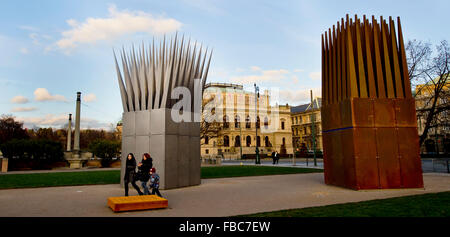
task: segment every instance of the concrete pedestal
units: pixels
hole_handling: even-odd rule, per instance
[[[170,189],[198,185],[200,184],[200,169],[201,165],[200,144],[200,123],[196,122],[185,122],[175,123],[171,117],[171,109],[154,109],[154,110],[130,112],[123,113],[122,153],[121,178],[121,185],[123,185],[123,179],[126,162],[126,158],[129,153],[133,153],[138,164],[142,159],[143,153],[149,153],[153,160],[153,165],[160,177],[160,189]]]
[[[85,163],[88,159],[92,157],[93,154],[89,152],[77,151],[67,151],[65,152],[64,153],[64,157],[69,163],[69,168],[72,169],[78,169],[83,167],[83,163]]]
[[[0,168],[1,166],[0,172],[4,173],[8,172],[8,158],[0,158]]]

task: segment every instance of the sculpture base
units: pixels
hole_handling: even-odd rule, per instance
[[[202,182],[200,177],[201,169],[200,138],[200,123],[192,122],[184,122],[176,123],[171,119],[171,109],[154,109],[147,111],[127,112],[123,114],[122,150],[121,159],[122,163],[121,172],[121,185],[123,185],[123,177],[125,173],[126,158],[129,153],[133,153],[137,162],[141,162],[143,153],[149,153],[153,160],[153,165],[160,177],[160,189],[164,190],[192,186],[198,185]]]
[[[414,99],[386,99],[352,98],[341,102],[327,105],[322,108],[323,130],[324,164],[325,183],[357,190],[367,189],[423,188],[423,181],[419,145],[419,139],[417,130]]]
[[[168,200],[155,195],[144,195],[140,196],[116,197],[112,197],[108,198],[108,206],[115,212],[142,210],[159,209],[168,207]]]
[[[92,156],[92,153],[88,152],[79,151],[73,150],[75,151],[66,151],[64,152],[64,156],[65,160],[69,162],[69,168],[72,169],[79,169],[83,167],[83,164],[87,162],[89,158],[93,157]]]

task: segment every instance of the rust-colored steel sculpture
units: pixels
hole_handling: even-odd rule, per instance
[[[415,102],[411,94],[411,88],[401,27],[400,18],[397,23],[398,39],[395,30],[394,22],[391,17],[387,21],[381,17],[379,23],[373,16],[371,24],[365,16],[361,21],[355,14],[355,19],[349,19],[348,14],[346,21],[342,20],[322,35],[322,94],[323,98],[322,115],[325,183],[358,190],[363,189],[416,188],[423,188],[423,183],[415,109]]]

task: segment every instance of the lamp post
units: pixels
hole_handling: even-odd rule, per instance
[[[256,150],[255,148],[256,155],[255,164],[260,164],[260,160],[258,144],[258,128],[257,124],[258,120],[257,106],[257,102],[259,97],[259,88],[260,87],[256,86],[256,82],[254,85],[255,89],[255,120],[256,138],[255,136],[256,144]]]
[[[314,107],[313,94],[312,90],[310,91],[311,97],[311,112],[312,134],[312,142],[313,150],[314,164],[315,168],[317,166],[316,151],[316,143],[315,124],[315,120]]]

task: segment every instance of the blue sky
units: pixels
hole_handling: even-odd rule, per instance
[[[307,102],[310,88],[320,93],[320,72],[321,68],[320,39],[322,33],[347,14],[401,17],[405,40],[414,39],[429,41],[434,44],[449,37],[448,18],[449,1],[442,0],[426,1],[322,1],[220,0],[122,1],[44,1],[3,1],[0,10],[0,104],[1,114],[11,114],[25,123],[26,127],[41,126],[59,127],[64,123],[68,113],[74,113],[76,92],[81,90],[84,99],[82,109],[82,127],[107,128],[121,119],[122,108],[111,48],[129,47],[133,43],[149,42],[153,36],[160,39],[162,34],[173,35],[176,30],[215,49],[208,81],[242,83],[249,89],[255,80],[261,87],[278,87],[281,92],[281,102],[296,105]]]

